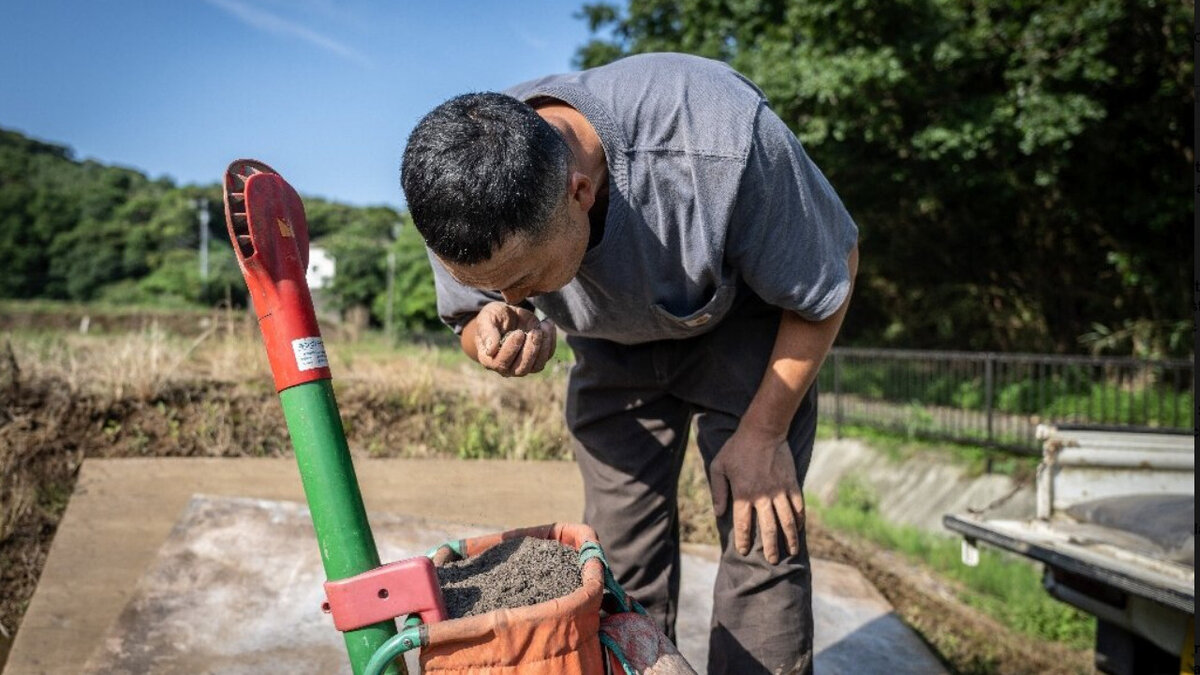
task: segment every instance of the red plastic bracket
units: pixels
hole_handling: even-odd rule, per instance
[[[429,558],[421,556],[388,564],[350,578],[325,582],[326,602],[321,606],[324,612],[332,614],[335,626],[340,631],[349,631],[410,614],[418,614],[425,624],[446,620],[447,614],[444,601],[433,563]]]

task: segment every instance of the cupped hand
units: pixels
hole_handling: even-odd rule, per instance
[[[804,526],[804,502],[797,479],[794,461],[786,437],[767,432],[739,427],[718,453],[711,464],[710,475],[715,511],[718,517],[724,514],[732,498],[734,547],[743,555],[749,554],[753,544],[752,534],[755,526],[763,544],[764,556],[773,565],[780,560],[778,537],[781,528],[790,554],[795,555],[799,553],[800,535]]]
[[[539,321],[535,313],[526,309],[501,302],[493,302],[483,307],[476,319],[477,325],[475,337],[477,358],[481,365],[506,377],[519,377],[542,371],[557,347],[556,326],[548,319]]]

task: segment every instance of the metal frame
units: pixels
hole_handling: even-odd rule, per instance
[[[834,347],[820,375],[820,390],[834,400],[820,408],[832,420],[838,437],[846,424],[900,431],[916,437],[965,442],[1027,454],[1040,453],[1035,431],[1038,424],[1072,425],[1098,429],[1175,433],[1192,430],[1193,363],[1184,359],[1156,360],[1131,358],[958,351],[938,351]]]

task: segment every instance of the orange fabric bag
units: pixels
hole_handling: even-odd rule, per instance
[[[428,624],[428,642],[421,648],[420,660],[424,674],[456,674],[589,675],[606,672],[599,634],[605,569],[601,560],[591,557],[582,565],[582,587],[565,596],[527,607],[497,610],[480,615]],[[599,542],[591,527],[575,524],[553,524],[489,535],[463,541],[459,552],[465,557],[476,555],[503,541],[527,536],[553,540],[580,551],[587,542]]]

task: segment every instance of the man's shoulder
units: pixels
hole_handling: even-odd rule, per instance
[[[604,65],[581,71],[553,74],[520,83],[504,91],[518,98],[528,98],[529,93],[556,86],[578,86],[597,94],[624,92],[628,96],[650,84],[665,93],[678,88],[709,85],[753,99],[766,98],[761,90],[751,81],[723,62],[690,54],[662,52],[630,55]]]
[[[741,80],[757,90],[752,83],[727,64],[721,61],[686,53],[654,52],[627,56],[605,65],[581,72],[596,74],[605,74],[612,77],[651,76],[660,79],[675,79],[690,80],[712,78],[728,83],[734,79]]]
[[[765,97],[757,86],[725,63],[692,55],[672,53],[651,53],[629,56],[600,67],[537,79],[510,88],[506,93],[528,101],[542,96],[563,99],[591,118],[599,111],[612,120],[631,149],[677,151],[738,157],[746,154],[754,118]]]

